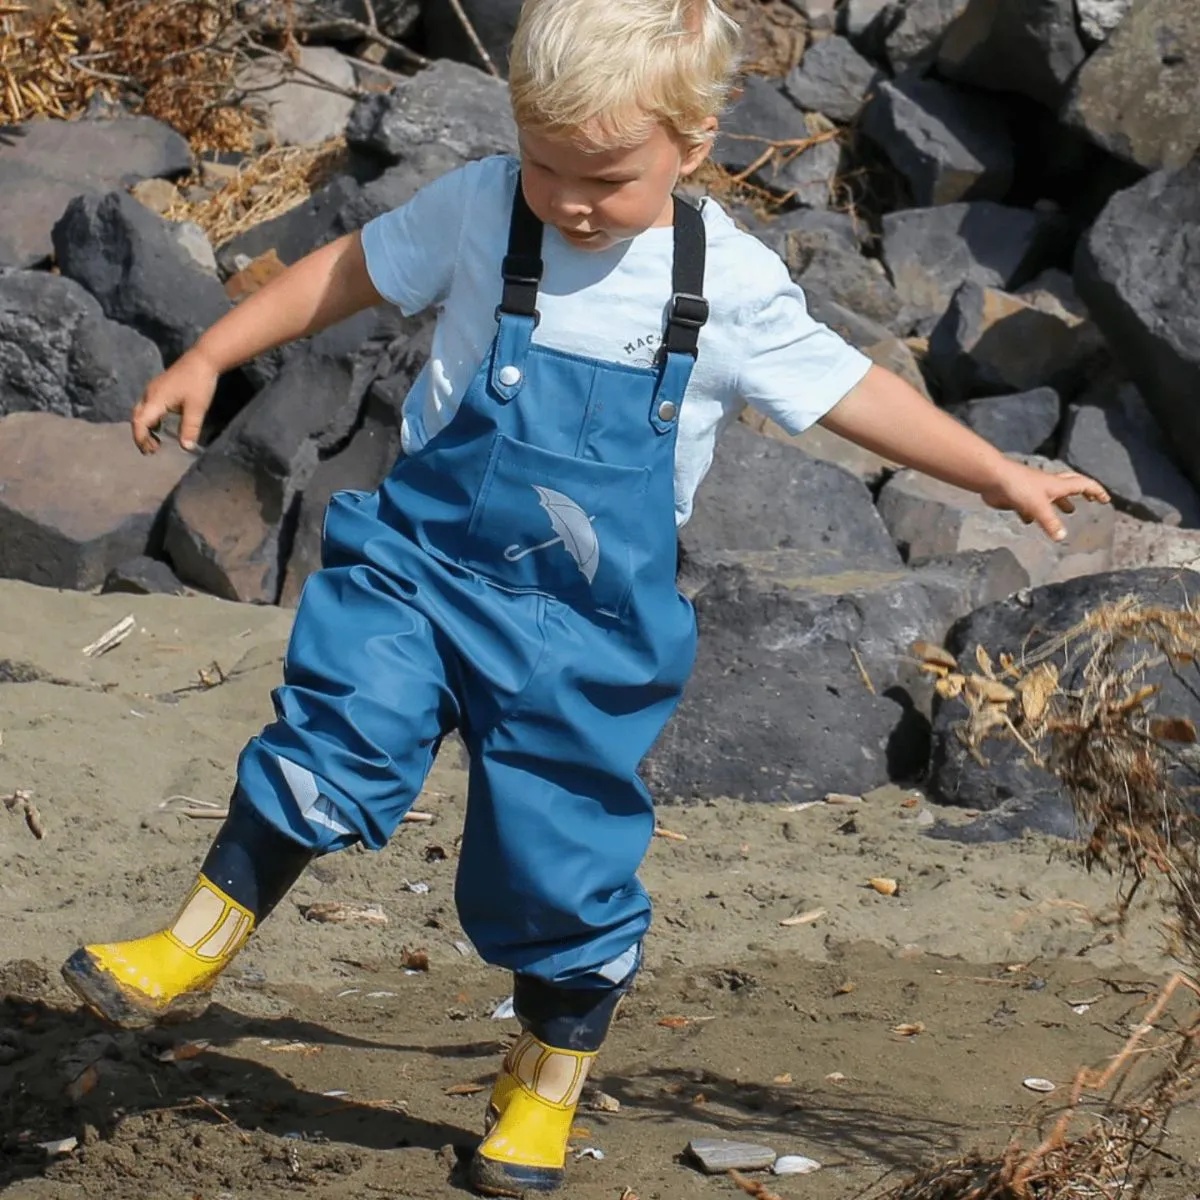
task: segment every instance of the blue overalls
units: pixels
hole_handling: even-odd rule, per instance
[[[678,418],[708,306],[703,302],[704,228],[698,212],[676,200],[674,279],[662,281],[666,329],[658,365],[641,367],[590,359],[533,344],[543,231],[517,184],[495,340],[449,425],[417,452],[401,458],[377,492],[335,494],[325,521],[322,568],[305,585],[274,703],[277,719],[247,745],[239,761],[239,797],[276,829],[318,854],[360,841],[382,848],[415,801],[443,738],[457,729],[470,755],[468,802],[455,894],[462,926],[485,960],[546,984],[579,988],[613,986],[632,974],[650,918],[650,902],[636,875],[653,833],[652,801],[636,770],[676,705],[693,662],[696,636],[692,607],[677,589],[674,465]]]

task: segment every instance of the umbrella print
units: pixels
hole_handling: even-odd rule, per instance
[[[504,552],[506,560],[514,562],[536,551],[561,543],[569,553],[590,585],[599,566],[599,543],[592,525],[592,519],[569,497],[552,489],[533,485],[542,508],[547,512],[555,537],[538,545],[523,550],[516,544],[509,546]]]

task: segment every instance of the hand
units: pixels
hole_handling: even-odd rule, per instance
[[[150,382],[131,416],[133,439],[143,454],[152,454],[157,450],[160,439],[156,431],[164,416],[171,411],[181,413],[179,443],[183,449],[190,452],[196,449],[204,417],[211,405],[220,374],[204,355],[193,349],[184,354],[168,369]]]
[[[1054,509],[1069,513],[1075,512],[1074,496],[1081,496],[1088,500],[1104,503],[1110,502],[1109,494],[1098,482],[1077,472],[1051,473],[1010,461],[994,483],[981,490],[982,499],[993,508],[1015,511],[1026,524],[1037,523],[1054,541],[1063,541],[1068,534]]]

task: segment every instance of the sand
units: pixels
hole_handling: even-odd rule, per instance
[[[313,865],[220,984],[210,1012],[187,1026],[117,1034],[78,1009],[57,978],[58,964],[78,943],[147,933],[173,911],[217,826],[161,807],[172,796],[222,806],[241,744],[269,718],[291,614],[197,597],[88,596],[0,582],[0,796],[25,788],[45,822],[38,841],[15,810],[0,818],[0,1194],[8,1200],[145,1197],[216,1200],[464,1195],[459,1161],[477,1137],[487,1093],[459,1085],[486,1085],[516,1023],[490,1016],[508,993],[507,976],[484,965],[463,941],[451,898],[466,776],[454,746],[443,752],[419,806],[436,819],[406,828],[381,855],[349,850]],[[569,1195],[584,1200],[742,1195],[727,1177],[702,1177],[681,1154],[691,1137],[735,1135],[820,1161],[818,1173],[770,1181],[784,1199],[832,1200],[894,1185],[922,1162],[1027,1137],[1057,1105],[1076,1069],[1114,1054],[1168,970],[1153,904],[1122,929],[1112,925],[1113,881],[1084,873],[1062,844],[1040,839],[972,847],[925,836],[930,817],[948,817],[919,794],[886,788],[855,803],[799,810],[729,801],[660,809],[661,824],[687,839],[656,838],[643,873],[657,907],[643,978],[618,1019],[594,1080],[621,1110],[581,1112],[574,1145],[604,1152],[571,1164]],[[1178,1113],[1159,1196],[1193,1196],[1200,1169],[1200,1116]],[[314,900],[380,904],[386,928],[309,923],[300,911]],[[136,630],[108,655],[87,659],[80,650],[129,613]],[[1021,1086],[1027,1076],[1049,1077],[1061,1087],[1045,1098]],[[37,1143],[77,1137],[71,1153],[50,1159]],[[429,971],[405,971],[403,950],[427,951]],[[895,878],[900,891],[885,897],[865,881]],[[821,911],[809,924],[781,925],[786,918]]]

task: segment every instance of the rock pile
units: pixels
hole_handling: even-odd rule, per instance
[[[936,785],[945,800],[993,809],[992,793],[960,772],[908,647],[913,638],[937,639],[979,607],[1045,585],[1123,568],[1200,562],[1200,28],[1184,0],[787,0],[808,21],[803,56],[783,74],[751,76],[724,122],[710,183],[743,224],[782,254],[816,316],[1006,452],[1062,463],[1100,477],[1120,511],[1079,511],[1063,550],[963,493],[915,476],[817,429],[794,441],[758,418],[729,431],[681,543],[681,584],[694,599],[703,632],[700,664],[679,715],[648,762],[647,775],[661,797],[803,798],[921,776],[934,736]],[[199,588],[233,600],[291,604],[318,561],[322,511],[333,490],[376,487],[398,452],[398,408],[428,352],[430,321],[374,312],[250,364],[225,381],[198,455],[140,460],[122,424],[145,383],[239,297],[229,279],[268,253],[285,264],[407,199],[425,182],[467,160],[517,148],[501,75],[518,4],[462,0],[478,41],[446,0],[376,2],[377,37],[361,40],[368,9],[353,0],[306,1],[295,8],[306,42],[299,70],[280,78],[277,64],[245,80],[274,137],[304,145],[344,137],[344,169],[301,204],[214,248],[196,227],[174,221],[177,181],[212,190],[229,166],[196,156],[172,128],[128,113],[0,129],[0,574],[58,587]],[[1017,634],[1031,611],[1011,601],[985,610]],[[380,51],[391,41],[436,60],[411,74],[412,57]],[[776,0],[741,8],[766,20]],[[1021,814],[988,829],[1019,832]]]

